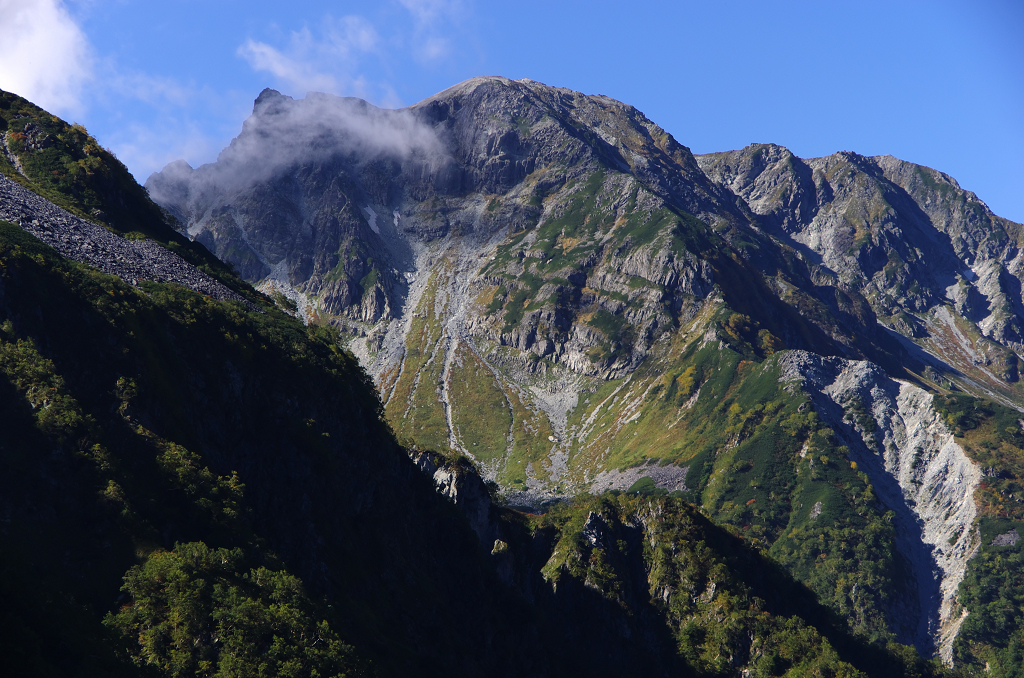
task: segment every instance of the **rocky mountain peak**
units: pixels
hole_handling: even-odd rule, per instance
[[[292,98],[281,94],[279,91],[269,88],[265,88],[254,101],[253,114],[255,115],[260,113],[276,104],[281,104],[285,100],[292,100]]]
[[[568,591],[570,574],[586,587],[646,603],[653,590],[664,603],[711,603],[716,591],[686,590],[674,600],[677,583],[609,584],[605,558],[628,558],[651,574],[680,556],[659,550],[649,562],[641,530],[661,523],[651,514],[615,517],[614,503],[633,504],[638,494],[667,495],[700,505],[702,512],[791,571],[865,643],[908,642],[949,662],[1002,642],[988,631],[992,610],[973,598],[994,550],[1017,546],[995,537],[1020,529],[1024,395],[1019,380],[1023,309],[1021,226],[995,216],[977,197],[937,171],[893,159],[846,152],[806,160],[773,143],[696,157],[636,109],[606,97],[503,78],[478,78],[403,110],[385,111],[362,101],[312,93],[298,100],[265,90],[238,138],[209,166],[173,165],[150,179],[151,192],[193,238],[209,247],[325,337],[331,324],[374,383],[386,416],[441,491],[463,509],[504,584],[541,596],[524,582],[517,540],[490,521],[503,501],[540,510],[580,492],[616,490],[573,519],[574,540],[536,559],[551,591]]]

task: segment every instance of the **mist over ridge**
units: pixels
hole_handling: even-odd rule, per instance
[[[183,160],[173,162],[163,171],[177,180],[198,172],[191,180],[193,184],[201,181],[200,193],[216,190],[239,190],[293,167],[301,162],[321,161],[338,156],[351,158],[363,163],[385,158],[403,161],[414,155],[430,162],[443,154],[443,148],[435,133],[409,110],[380,109],[361,99],[311,92],[304,98],[296,100],[267,88],[255,99],[253,114],[243,122],[241,133],[219,154],[216,162],[193,169]],[[156,201],[167,201],[158,182],[149,188]]]

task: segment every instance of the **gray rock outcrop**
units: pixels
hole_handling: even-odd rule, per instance
[[[67,258],[91,265],[105,273],[118,276],[133,286],[140,281],[173,282],[218,300],[236,300],[256,310],[256,306],[166,248],[150,240],[129,240],[113,233],[98,225],[80,218],[5,177],[0,175],[0,219],[17,224]]]
[[[848,151],[813,159],[799,159],[789,150],[773,144],[754,144],[741,150],[697,156],[697,162],[710,178],[742,198],[765,230],[805,252],[816,264],[819,276],[827,276],[862,294],[884,325],[919,344],[938,358],[936,365],[947,379],[964,379],[965,388],[1007,402],[1020,400],[1011,386],[1019,379],[1019,353],[1024,352],[1024,251],[1024,226],[995,215],[975,193],[962,189],[952,176],[889,156],[865,157]],[[951,308],[957,320],[982,336],[968,341],[945,318]]]
[[[957,604],[957,589],[980,542],[974,523],[978,512],[972,496],[982,479],[982,470],[969,459],[931,403],[932,395],[913,385],[889,378],[881,368],[868,362],[829,358],[801,351],[789,351],[778,358],[784,381],[798,382],[810,396],[821,418],[843,438],[852,458],[870,478],[880,499],[896,514],[898,545],[910,564],[917,582],[921,616],[909,611],[908,616],[919,618],[916,636],[912,640],[923,650],[933,647],[947,664],[952,661],[952,645],[967,613]],[[846,414],[853,403],[869,412],[877,427],[869,431]]]
[[[453,463],[436,453],[429,451],[410,450],[410,455],[420,470],[431,477],[438,493],[446,497],[460,509],[479,538],[481,544],[490,547],[497,538],[497,526],[491,515],[492,501],[482,477],[473,470],[457,463]]]
[[[1014,546],[1020,538],[1016,529],[1011,529],[1010,531],[996,536],[989,544],[993,546]]]

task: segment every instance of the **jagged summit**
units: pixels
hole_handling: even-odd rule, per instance
[[[436,100],[445,100],[468,93],[481,86],[494,85],[509,87],[517,83],[524,85],[534,84],[543,85],[531,80],[512,80],[503,76],[476,76],[445,89],[411,106],[411,108],[427,105]]]
[[[281,94],[280,92],[271,88],[264,88],[254,101],[254,113],[256,113],[264,106],[268,105],[281,98],[292,100],[292,98]]]
[[[1022,401],[1007,388],[1018,381],[1018,353],[1024,351],[1020,278],[1024,265],[1020,247],[1024,226],[996,216],[973,192],[962,190],[951,176],[888,156],[866,157],[846,152],[803,161],[779,145],[756,145],[735,152],[704,155],[697,159],[706,174],[744,199],[763,225],[816,258],[845,286],[859,290],[885,325],[904,336],[920,340],[942,362],[947,372],[968,375],[975,387],[1019,406]],[[979,336],[957,349],[949,345],[949,332],[958,335],[940,309],[949,306],[956,316],[976,325]]]

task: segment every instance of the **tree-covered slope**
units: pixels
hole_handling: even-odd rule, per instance
[[[95,622],[117,607],[120,579],[137,563],[147,575],[146,563],[177,545],[203,540],[212,549],[243,549],[225,576],[240,579],[253,568],[287,569],[323,602],[325,596],[346,610],[331,623],[371,649],[385,647],[397,665],[431,661],[430,640],[415,636],[414,628],[462,628],[453,618],[494,605],[467,532],[409,463],[378,416],[379,403],[357,364],[322,331],[315,333],[279,313],[257,314],[171,286],[148,285],[144,291],[60,259],[12,225],[4,229],[2,297],[5,389],[4,479],[6,563],[26,581],[52,579],[55,590],[22,609],[26,612],[48,599],[89,606]],[[50,614],[40,614],[39,642],[46,638]],[[197,634],[188,643],[215,644],[216,635]],[[462,556],[446,561],[440,554],[461,549]],[[476,644],[485,642],[468,627],[465,635]],[[10,593],[23,595],[34,588],[14,586]],[[207,564],[192,563],[199,573]]]

